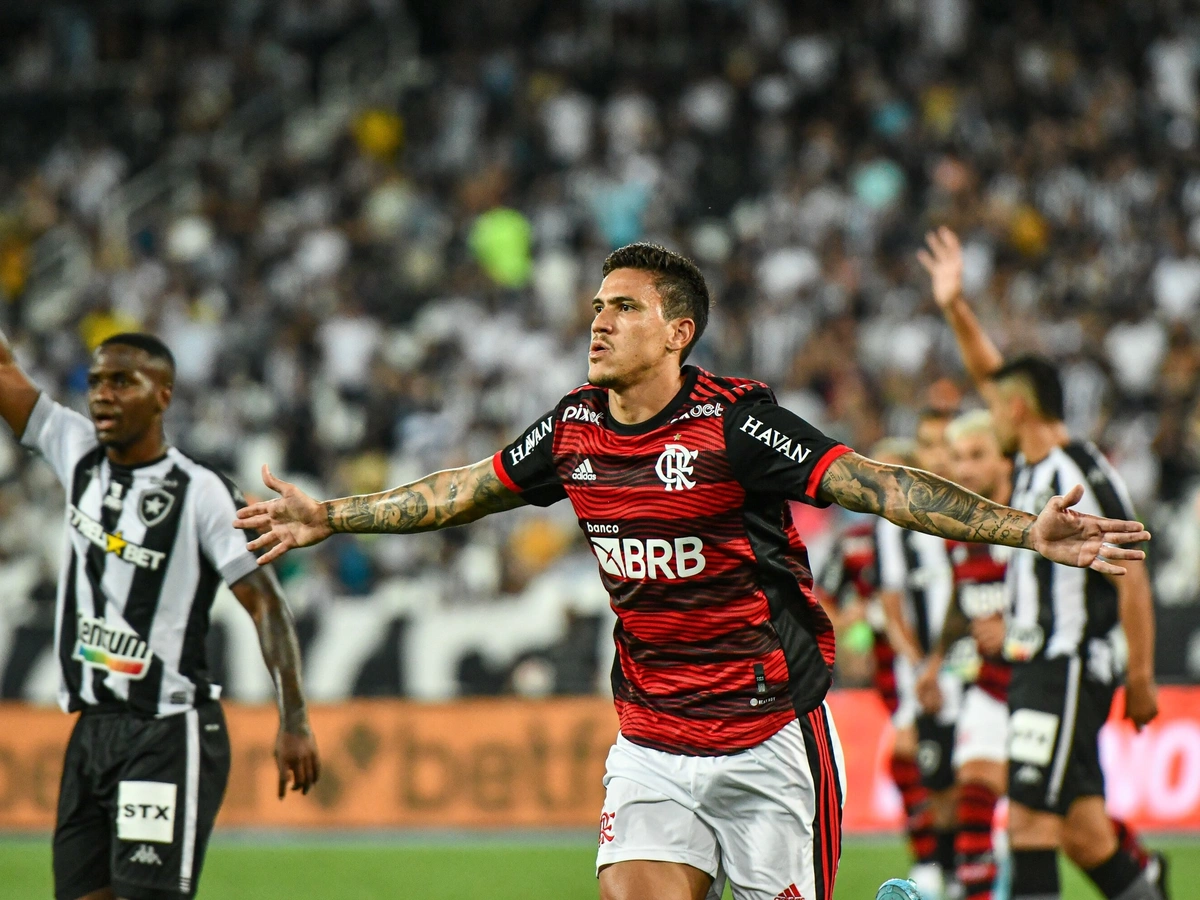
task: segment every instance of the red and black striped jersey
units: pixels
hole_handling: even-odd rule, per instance
[[[806,549],[790,518],[789,499],[820,505],[816,490],[830,462],[849,449],[776,404],[771,389],[757,381],[720,377],[688,365],[681,390],[663,410],[646,422],[627,426],[610,417],[607,390],[588,385],[571,393],[494,458],[496,471],[505,484],[535,506],[569,498],[594,554],[617,617],[612,685],[622,733],[630,741],[670,752],[691,755],[727,755],[761,743],[789,722],[819,706],[831,684],[835,642],[830,622],[815,598]]]
[[[854,600],[867,601],[875,594],[879,587],[874,522],[864,521],[845,529],[835,540],[829,555],[820,570],[816,583],[839,607]]]
[[[955,595],[954,602],[968,619],[985,618],[997,614],[1004,615],[1007,608],[1005,581],[1009,548],[977,543],[947,541],[947,548],[954,574]],[[999,656],[982,656],[974,684],[999,700],[1006,701],[1011,674],[1011,665]]]

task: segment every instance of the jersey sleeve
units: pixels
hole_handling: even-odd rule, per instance
[[[205,477],[198,479],[194,488],[200,492],[195,501],[198,534],[202,551],[221,575],[226,584],[231,586],[257,568],[257,556],[246,547],[248,541],[253,540],[255,533],[236,529],[233,525],[237,509],[245,505],[245,498],[237,486],[217,473],[209,471]]]
[[[735,476],[747,492],[773,494],[821,507],[830,505],[817,497],[821,479],[831,463],[851,449],[827,436],[806,421],[768,399],[762,397],[739,401],[732,406],[724,421],[727,456]]]
[[[98,446],[94,425],[88,418],[56,402],[43,392],[39,397],[32,411],[20,440],[22,445],[38,453],[48,462],[61,482],[69,491],[74,469],[80,459]]]
[[[518,494],[529,504],[544,507],[566,498],[566,493],[557,475],[553,457],[554,431],[558,411],[552,410],[541,417],[526,429],[517,439],[495,454],[493,461],[497,475],[507,488]]]
[[[901,592],[907,590],[907,567],[903,543],[903,529],[886,519],[880,519],[876,525],[876,538],[878,565],[878,577],[880,589]]]

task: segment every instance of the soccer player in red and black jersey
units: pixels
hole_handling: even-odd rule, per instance
[[[1077,492],[1056,498],[1037,516],[1000,506],[927,472],[879,463],[858,455],[776,404],[770,389],[758,382],[716,376],[683,363],[708,322],[708,289],[694,263],[661,247],[635,243],[609,255],[594,305],[587,385],[573,392],[494,457],[377,494],[318,502],[264,470],[264,481],[282,497],[240,509],[238,525],[262,532],[250,545],[268,563],[292,548],[314,544],[336,532],[409,533],[463,524],[502,510],[569,499],[597,559],[617,617],[613,689],[621,732],[609,756],[598,865],[602,899],[689,900],[718,896],[727,877],[739,898],[831,900],[840,849],[844,777],[837,737],[824,698],[831,681],[834,643],[829,621],[814,598],[806,551],[791,521],[788,501],[829,504],[886,516],[901,525],[960,540],[977,540],[1031,548],[1067,564],[1120,573],[1120,560],[1143,558],[1120,545],[1149,538],[1138,523],[1082,516],[1069,509]]]

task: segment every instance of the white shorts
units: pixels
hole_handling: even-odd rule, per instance
[[[1005,763],[1007,759],[1008,705],[975,685],[971,685],[965,691],[960,714],[957,722],[953,762],[956,769],[969,762],[982,761]]]
[[[737,900],[771,900],[799,895],[809,900],[831,900],[841,846],[841,821],[845,790],[844,757],[828,707],[824,705],[803,718],[792,722],[762,744],[729,756],[697,757],[668,753],[638,745],[619,735],[608,756],[604,781],[606,796],[601,817],[597,869],[622,861],[649,860],[684,863],[704,871],[714,878],[708,900],[720,900],[727,879]]]

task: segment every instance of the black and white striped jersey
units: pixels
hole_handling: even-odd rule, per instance
[[[64,551],[57,596],[55,648],[61,671],[60,704],[68,712],[92,705],[116,705],[150,716],[180,713],[219,695],[219,686],[209,683],[205,650],[210,609],[221,579],[230,585],[254,571],[257,559],[246,547],[246,535],[231,526],[242,497],[235,486],[218,473],[171,447],[160,460],[133,467],[113,466],[108,460],[88,419],[41,394],[22,436],[22,443],[46,458],[64,486],[67,500]]]
[[[879,519],[876,525],[879,582],[882,589],[901,592],[905,615],[923,652],[928,653],[938,641],[953,594],[953,573],[945,539],[919,532],[906,530],[885,519]]]
[[[1014,550],[1007,572],[1006,583],[1010,613],[1005,655],[1015,661],[1072,656],[1086,652],[1098,672],[1108,669],[1114,676],[1123,663],[1115,658],[1109,666],[1101,656],[1112,653],[1112,636],[1119,623],[1117,591],[1110,581],[1095,571],[1054,564],[1031,550]],[[1083,485],[1084,496],[1074,509],[1082,513],[1122,519],[1136,518],[1123,480],[1092,443],[1074,441],[1052,451],[1042,460],[1032,465],[1017,457],[1011,506],[1038,515],[1052,496],[1064,494],[1076,485]]]

